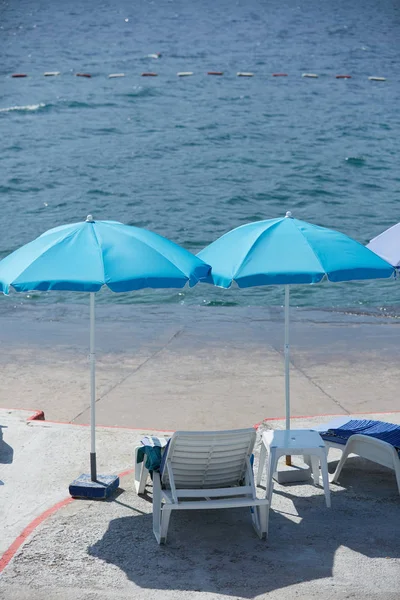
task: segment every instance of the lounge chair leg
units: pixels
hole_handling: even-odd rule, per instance
[[[351,452],[349,450],[349,441],[346,448],[343,452],[339,462],[334,473],[330,477],[330,482],[336,482],[339,477],[340,474],[345,462],[346,461],[348,456]]]
[[[396,456],[395,458],[396,463],[395,461],[394,467],[399,494],[400,494],[400,456],[398,460]]]
[[[257,534],[260,539],[266,539],[268,536],[268,527],[269,509],[269,505],[265,504],[265,505],[251,507],[253,508],[252,516],[253,522],[253,526]]]
[[[171,513],[171,509],[165,504],[164,504],[161,509],[161,516],[160,539],[160,544],[164,544],[166,543],[167,535],[169,524]]]
[[[159,545],[161,542],[161,510],[162,509],[161,502],[161,486],[160,477],[158,472],[154,472],[153,475],[153,532]]]

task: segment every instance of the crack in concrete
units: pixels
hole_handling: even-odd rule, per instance
[[[127,375],[114,384],[106,391],[100,396],[96,400],[96,404],[103,399],[112,391],[127,380],[130,377],[134,375],[143,367],[156,356],[166,349],[165,348],[170,345],[172,341],[182,334],[185,329],[184,327],[174,333],[162,346],[155,351],[140,364],[132,371]],[[72,423],[75,421],[87,411],[90,410],[90,404],[85,408],[72,419],[68,422]]]
[[[318,384],[302,369],[295,364],[290,357],[289,361],[293,368],[300,372],[308,381],[308,382],[314,386],[318,389],[344,412],[349,415],[352,413],[346,409],[342,404],[331,395],[327,392]],[[275,352],[284,358],[284,353],[276,347],[271,345],[271,346]]]

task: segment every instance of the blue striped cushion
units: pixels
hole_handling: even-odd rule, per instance
[[[321,433],[321,436],[324,440],[342,444],[346,444],[350,436],[356,434],[360,434],[379,439],[388,443],[394,446],[400,456],[400,426],[392,423],[372,420],[351,420],[337,428],[333,428]]]

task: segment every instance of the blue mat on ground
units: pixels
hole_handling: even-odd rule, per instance
[[[336,428],[330,428],[320,434],[324,440],[345,445],[351,435],[360,434],[378,439],[388,443],[394,446],[400,457],[400,426],[395,424],[381,421],[371,420],[356,420],[354,419]]]

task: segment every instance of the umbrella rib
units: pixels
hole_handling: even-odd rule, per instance
[[[239,264],[239,266],[234,268],[235,275],[232,276],[232,281],[235,280],[241,270],[242,270],[249,255],[262,236],[268,232],[272,229],[278,226],[282,220],[281,218],[274,223],[270,225],[267,229],[263,229],[257,236],[245,253]]]
[[[104,263],[103,254],[100,241],[99,240],[94,227],[92,227],[92,232],[96,241],[99,251],[101,259],[101,261],[103,272],[103,282],[106,283],[105,272],[105,267]]]
[[[139,244],[143,244],[147,248],[151,250],[168,262],[172,267],[178,271],[188,280],[190,279],[190,276],[186,275],[174,262],[167,257],[159,250],[147,242],[138,238],[138,237],[134,236],[133,233],[129,232],[128,235],[129,235],[135,239]],[[161,238],[163,237],[156,234],[154,232],[150,232],[157,236]]]
[[[324,274],[322,278],[319,280],[319,284],[325,277],[329,280],[329,276],[321,262],[321,261],[318,255],[304,234],[300,229],[297,229],[302,236],[306,242],[308,247],[309,247],[316,258]]]
[[[42,251],[36,256],[34,260],[27,265],[19,272],[17,277],[14,277],[12,281],[9,284],[14,290],[18,292],[18,284],[17,280],[30,268],[33,266],[36,261],[40,259],[44,256],[61,242],[63,242],[67,239],[72,237],[75,233],[75,231],[72,231],[64,238],[58,240],[54,243],[49,243],[44,251]],[[5,260],[9,257],[7,257],[2,260]],[[17,253],[19,249],[15,251]],[[40,238],[35,238],[38,239]],[[32,240],[35,241],[37,240]],[[14,284],[15,281],[15,286]]]

